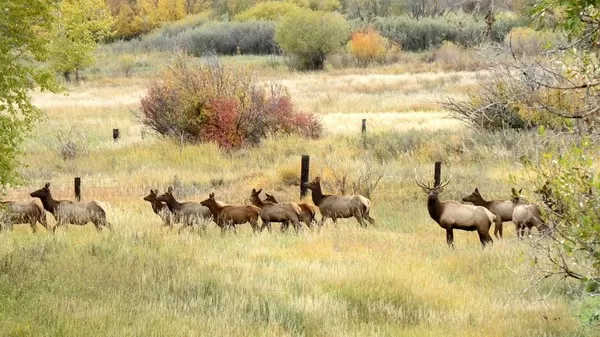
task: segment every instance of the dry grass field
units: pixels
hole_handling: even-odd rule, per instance
[[[518,241],[512,224],[505,225],[505,238],[482,251],[476,233],[455,231],[455,249],[447,248],[444,231],[427,215],[426,196],[413,179],[431,180],[434,160],[443,160],[443,176],[454,178],[441,197],[458,200],[478,186],[486,198],[508,198],[511,173],[523,178],[519,158],[539,152],[537,136],[525,134],[477,135],[447,117],[438,102],[446,96],[461,97],[474,85],[479,73],[404,73],[384,68],[330,70],[324,73],[294,73],[282,68],[257,67],[257,75],[267,81],[277,80],[288,88],[296,106],[320,114],[327,134],[320,140],[304,140],[293,136],[269,138],[258,147],[225,153],[212,144],[186,145],[158,137],[140,126],[134,114],[152,76],[150,71],[130,78],[97,74],[79,86],[71,87],[68,96],[35,93],[35,103],[47,113],[26,145],[22,170],[26,185],[9,191],[7,199],[28,200],[28,194],[49,181],[56,198],[73,199],[73,177],[81,176],[83,200],[102,200],[115,232],[96,233],[92,225],[60,228],[54,236],[42,228],[35,236],[24,224],[0,236],[0,336],[565,336],[594,335],[578,319],[580,309],[565,292],[564,284],[543,284],[531,291],[527,240]],[[354,218],[326,224],[319,232],[304,228],[299,235],[278,232],[253,234],[248,226],[222,236],[212,223],[205,234],[197,229],[178,233],[161,227],[161,221],[142,198],[152,188],[174,187],[175,195],[183,200],[202,200],[214,191],[218,199],[231,203],[247,204],[251,189],[259,187],[285,201],[298,201],[300,155],[311,155],[311,178],[320,174],[329,193],[340,189],[335,177],[348,176],[347,191],[352,192],[352,183],[362,175],[382,176],[381,182],[371,196],[375,226],[359,228]],[[59,154],[69,139],[78,144],[76,156],[65,161]],[[365,140],[360,136],[360,122],[366,117],[369,129]],[[112,128],[120,128],[121,140],[112,142]],[[243,56],[226,61],[244,63]]]

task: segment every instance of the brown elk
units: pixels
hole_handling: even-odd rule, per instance
[[[262,211],[259,207],[252,205],[221,205],[215,198],[213,193],[211,193],[208,199],[203,200],[201,204],[209,208],[216,223],[221,229],[223,234],[228,227],[233,227],[234,231],[236,230],[235,225],[249,222],[254,232],[259,231],[258,222],[259,215]]]
[[[4,201],[0,202],[0,231],[2,227],[3,222],[8,229],[12,230],[14,224],[22,224],[29,223],[31,228],[34,233],[37,231],[37,222],[43,225],[47,230],[50,230],[46,218],[46,213],[42,205],[34,200],[30,200],[32,201],[24,202]]]
[[[255,206],[260,207],[260,217],[262,221],[261,231],[265,226],[271,233],[271,222],[278,222],[282,223],[282,230],[287,227],[290,222],[292,223],[297,233],[300,226],[299,219],[301,210],[299,206],[293,203],[281,203],[265,202],[260,199],[260,194],[262,189],[258,190],[252,189],[250,198],[250,202]]]
[[[355,217],[361,226],[366,227],[365,220],[374,225],[374,219],[369,215],[370,209],[370,200],[361,195],[342,196],[330,195],[324,195],[321,188],[320,177],[316,177],[312,182],[306,184],[306,187],[311,190],[312,199],[314,204],[319,208],[322,218],[319,224],[321,226],[323,225],[327,218],[332,218],[333,222],[336,223],[338,218],[346,218]]]
[[[484,199],[477,188],[470,194],[462,199],[463,202],[470,202],[477,206],[481,206],[486,208],[495,215],[495,221],[494,236],[500,240],[503,236],[503,222],[512,221],[512,216],[514,207],[511,200],[496,200],[488,201]]]
[[[513,187],[511,191],[512,193],[511,200],[514,206],[512,220],[516,227],[518,238],[521,239],[524,235],[526,227],[528,231],[528,235],[530,235],[532,227],[536,227],[541,234],[545,234],[549,232],[549,228],[545,223],[542,218],[540,209],[538,205],[526,201],[526,199],[521,196],[522,188],[517,192]]]
[[[417,185],[428,195],[427,205],[430,217],[446,230],[446,237],[448,245],[453,246],[453,230],[456,229],[468,231],[477,231],[479,236],[480,242],[483,247],[493,242],[489,234],[489,229],[496,216],[484,207],[464,204],[449,200],[440,202],[439,195],[450,181],[450,178],[447,181],[436,186],[432,187],[417,181]]]
[[[307,203],[296,203],[300,208],[300,221],[306,224],[307,227],[312,228],[312,225],[315,221],[316,209],[314,205]],[[265,193],[266,196],[265,201],[275,203],[279,203],[274,196],[267,193]]]
[[[206,207],[197,202],[178,202],[173,196],[171,187],[169,187],[167,191],[156,198],[156,201],[165,203],[172,214],[173,214],[172,221],[182,223],[182,225],[177,232],[180,233],[185,227],[192,227],[195,223],[202,224],[202,229],[206,230],[206,221],[212,218],[212,214],[208,207]]]
[[[93,223],[97,231],[101,230],[103,226],[112,230],[112,226],[106,219],[106,215],[105,211],[99,202],[95,201],[85,202],[75,202],[68,200],[55,200],[52,196],[50,189],[50,183],[46,183],[44,187],[31,193],[29,195],[40,199],[45,210],[51,213],[55,218],[57,222],[53,229],[54,233],[59,226],[64,225],[66,229],[69,223],[82,226],[89,222]]]
[[[163,202],[157,200],[158,196],[158,190],[151,189],[149,194],[142,199],[149,202],[155,214],[159,215],[163,222],[163,227],[167,226],[172,227],[172,213],[169,209],[167,204]]]

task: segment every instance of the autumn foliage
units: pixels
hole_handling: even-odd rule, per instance
[[[163,72],[142,100],[140,118],[142,123],[163,135],[191,142],[216,142],[221,148],[234,149],[249,144],[258,144],[265,136],[286,133],[293,133],[312,138],[320,137],[323,127],[313,114],[296,111],[286,90],[281,86],[274,84],[266,86],[258,84],[250,72],[245,70],[225,67],[214,58],[205,63],[199,63],[189,56],[179,56],[173,64]]]
[[[362,65],[366,65],[370,63],[384,63],[390,54],[395,53],[399,53],[400,49],[399,46],[394,45],[386,38],[380,35],[378,31],[370,27],[362,31],[353,32],[351,38],[347,45],[347,49],[349,53],[358,64]]]

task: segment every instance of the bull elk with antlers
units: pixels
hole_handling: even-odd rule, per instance
[[[436,186],[431,187],[416,180],[417,185],[428,195],[428,200],[427,204],[429,213],[432,219],[436,221],[440,226],[446,230],[446,237],[448,245],[453,246],[453,230],[458,229],[468,231],[477,231],[479,236],[480,242],[483,247],[493,242],[489,234],[489,230],[493,221],[495,220],[495,215],[485,208],[480,206],[461,204],[455,201],[440,201],[439,195],[452,179],[448,179],[447,181]]]

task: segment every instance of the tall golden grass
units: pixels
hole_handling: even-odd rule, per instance
[[[133,114],[145,86],[143,78],[110,80],[101,78],[72,89],[69,97],[36,94],[36,103],[48,114],[26,145],[22,171],[27,185],[9,192],[9,199],[28,199],[28,193],[49,181],[56,197],[72,199],[72,181],[75,176],[82,177],[83,200],[102,200],[115,231],[97,234],[91,225],[58,230],[56,236],[42,231],[34,236],[25,224],[0,236],[0,336],[565,336],[578,334],[577,312],[561,289],[543,285],[538,290],[551,294],[543,300],[529,288],[527,244],[516,239],[512,226],[505,226],[505,239],[482,251],[475,233],[455,232],[455,250],[446,246],[445,233],[427,214],[426,197],[413,181],[431,179],[435,159],[443,159],[443,176],[454,176],[442,197],[457,200],[478,186],[487,198],[508,198],[510,189],[509,174],[519,171],[518,158],[534,150],[535,137],[523,136],[529,149],[501,145],[498,136],[478,137],[449,121],[438,120],[433,128],[408,119],[400,121],[407,127],[393,132],[383,124],[370,124],[366,140],[361,138],[358,118],[355,128],[344,128],[319,140],[305,140],[290,136],[269,138],[260,146],[226,154],[211,144],[189,145],[143,133]],[[205,235],[196,229],[180,234],[160,227],[161,221],[142,198],[151,188],[174,186],[179,199],[201,200],[214,191],[218,199],[231,203],[246,203],[252,188],[263,188],[283,201],[299,201],[293,171],[299,171],[301,154],[311,154],[311,177],[321,174],[327,194],[338,190],[334,177],[344,172],[351,183],[367,170],[384,177],[371,197],[376,225],[362,230],[353,219],[329,222],[319,231],[303,230],[299,235],[274,233],[253,235],[249,228],[222,236],[213,224]],[[475,73],[421,74],[419,78],[438,83],[425,85],[407,76],[307,74],[282,74],[283,81],[303,108],[317,107],[328,94],[333,102],[320,108],[322,113],[355,113],[374,112],[396,116],[414,106],[428,106],[453,86],[438,84],[439,79],[467,87]],[[71,130],[85,140],[86,151],[72,160],[63,160],[54,152],[61,145],[57,136]],[[411,104],[399,95],[409,86],[421,88]],[[120,127],[122,138],[113,143],[111,129]],[[350,99],[362,91],[360,100]]]

